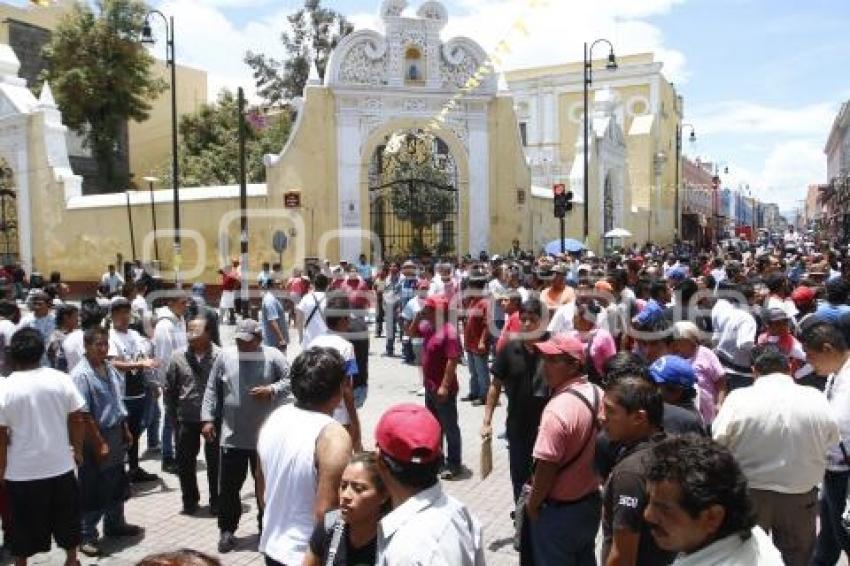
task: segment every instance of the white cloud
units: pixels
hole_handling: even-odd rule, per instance
[[[729,174],[722,175],[724,187],[736,188],[749,185],[754,196],[765,202],[777,202],[782,210],[794,208],[799,200],[805,197],[808,185],[823,182],[826,177],[826,159],[822,149],[822,142],[816,138],[807,139],[799,138],[780,142],[771,146],[761,166],[754,170],[734,161],[729,163]]]
[[[510,39],[511,53],[504,57],[503,69],[512,69],[580,61],[583,56],[583,43],[604,37],[611,41],[618,55],[655,51],[657,59],[665,63],[664,73],[674,82],[685,82],[687,78],[684,54],[665,45],[662,30],[642,18],[665,13],[684,0],[610,0],[591,3],[566,2],[562,0],[541,1],[537,7],[527,0],[463,0],[459,10],[454,9],[444,34],[446,38],[457,35],[467,36],[477,41],[489,52],[503,39]],[[518,21],[522,21],[529,34],[525,36],[511,28]],[[606,46],[600,45],[594,52],[595,57],[604,57]]]
[[[613,42],[619,55],[653,50],[665,64],[665,75],[675,82],[684,82],[687,78],[685,55],[666,45],[660,28],[641,19],[665,13],[685,0],[603,0],[593,4],[551,0],[537,0],[541,7],[533,8],[531,0],[457,0],[445,3],[450,12],[450,20],[443,37],[466,36],[479,42],[487,50],[493,49],[502,39],[511,38],[512,53],[503,59],[505,69],[561,63],[582,59],[582,42],[605,36]],[[177,27],[178,62],[206,70],[209,77],[209,96],[212,100],[221,88],[243,86],[251,96],[255,92],[250,69],[243,62],[244,52],[251,50],[277,56],[283,54],[279,39],[286,23],[286,16],[301,4],[300,0],[286,0],[282,6],[270,11],[271,0],[164,0],[157,7],[168,15],[174,15]],[[380,23],[378,16],[379,0],[372,0],[364,11],[347,15],[357,28],[377,28]],[[238,9],[255,10],[259,17],[241,26],[235,25],[224,15]],[[521,19],[529,31],[529,37],[522,36],[511,27]],[[407,13],[413,15],[421,2],[411,0]],[[153,54],[162,57],[164,47],[158,44]],[[603,56],[604,45],[594,55]]]
[[[826,135],[834,119],[836,109],[834,103],[827,102],[792,108],[781,108],[764,105],[749,101],[736,100],[719,102],[707,107],[694,109],[692,120],[702,134],[742,134],[746,135],[779,134],[794,136],[803,136]]]
[[[283,51],[279,39],[288,10],[282,10],[267,14],[262,21],[252,21],[240,27],[233,24],[222,12],[221,6],[249,5],[248,0],[165,0],[157,8],[175,19],[177,56],[178,63],[208,71],[208,98],[213,101],[221,89],[226,87],[234,90],[241,85],[249,97],[253,97],[255,90],[254,83],[249,67],[242,61],[247,50],[275,55]],[[165,47],[159,42],[151,52],[158,57],[163,57]],[[154,31],[160,37],[164,35],[162,28],[156,27]]]

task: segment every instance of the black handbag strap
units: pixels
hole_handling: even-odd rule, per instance
[[[308,317],[304,326],[307,328],[318,310],[324,321],[324,316],[321,310],[321,303],[313,292],[312,296],[315,302],[315,306]]]
[[[599,396],[597,388],[593,386],[593,403],[591,404],[586,397],[576,390],[571,387],[562,392],[573,395],[583,403],[591,413],[592,422],[590,430],[582,445],[581,449],[566,462],[559,467],[558,472],[559,474],[576,462],[583,454],[595,436],[595,433],[599,426],[598,418],[599,402]]]

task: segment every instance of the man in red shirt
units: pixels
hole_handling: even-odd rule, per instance
[[[473,405],[480,406],[486,404],[486,397],[490,383],[488,363],[490,334],[489,329],[489,322],[491,314],[491,297],[486,293],[487,273],[482,268],[476,267],[469,273],[467,295],[465,299],[466,319],[464,326],[464,347],[467,357],[470,372],[469,393],[461,401],[471,401]]]
[[[408,334],[411,338],[422,337],[422,371],[425,390],[425,401],[427,409],[439,420],[447,446],[447,456],[446,467],[441,474],[442,479],[452,480],[464,472],[462,464],[461,434],[458,423],[457,400],[458,387],[456,369],[462,351],[455,326],[449,318],[449,302],[443,295],[436,295],[426,299],[423,309],[418,313],[409,327]]]
[[[544,376],[552,395],[543,412],[533,452],[535,467],[525,511],[530,521],[530,532],[535,560],[540,564],[595,564],[595,542],[601,519],[600,479],[594,469],[595,441],[602,408],[602,391],[589,382],[584,374],[586,346],[577,338],[566,335],[555,335],[545,342],[539,342],[534,345],[544,358]]]
[[[230,325],[235,325],[235,313],[238,307],[236,293],[241,287],[241,277],[240,262],[238,258],[231,259],[231,266],[227,271],[219,270],[219,272],[222,277],[222,293],[220,301],[220,317],[222,321],[227,320]]]
[[[370,307],[369,287],[366,282],[360,276],[356,266],[352,265],[348,267],[348,272],[346,277],[339,286],[338,289],[346,294],[351,308],[358,310],[364,311]]]

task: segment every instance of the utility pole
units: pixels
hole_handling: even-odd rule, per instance
[[[245,98],[243,88],[238,87],[238,139],[239,161],[240,213],[240,249],[241,257],[240,264],[242,272],[241,283],[241,304],[243,317],[250,316],[249,280],[248,251],[247,204],[246,154],[245,142],[246,138],[245,109]]]

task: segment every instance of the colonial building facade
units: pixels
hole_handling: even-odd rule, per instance
[[[106,264],[138,257],[151,260],[158,240],[164,272],[178,271],[186,279],[216,282],[218,269],[247,237],[253,270],[263,261],[282,260],[285,266],[301,265],[309,258],[355,261],[362,252],[374,260],[428,253],[444,256],[506,251],[513,240],[528,241],[527,198],[530,182],[512,97],[500,92],[483,48],[467,38],[440,39],[448,20],[444,5],[432,0],[421,4],[414,18],[402,16],[405,0],[385,0],[381,8],[382,30],[359,30],[346,37],[333,53],[322,85],[314,68],[299,107],[298,119],[281,154],[266,156],[267,185],[248,185],[249,232],[239,234],[239,187],[207,187],[180,190],[182,248],[168,246],[173,236],[171,191],[157,191],[151,202],[147,193],[82,195],[82,179],[72,171],[62,118],[46,85],[38,100],[19,76],[20,62],[10,47],[0,45],[0,169],[10,197],[2,209],[16,215],[15,233],[7,229],[8,241],[19,245],[19,258],[28,270],[61,271],[67,281],[97,280]],[[286,234],[288,245],[280,255],[273,250],[273,234]]]
[[[676,133],[682,117],[682,103],[673,86],[662,74],[663,65],[649,53],[618,57],[618,69],[605,69],[605,61],[594,61],[591,99],[602,103],[591,107],[590,159],[603,167],[590,167],[590,247],[599,248],[601,235],[614,228],[625,228],[633,233],[635,241],[671,242],[675,236],[675,212],[677,165]],[[584,163],[583,144],[583,63],[560,65],[506,72],[505,76],[511,92],[515,98],[520,130],[532,173],[533,194],[540,200],[551,199],[553,184],[564,183],[571,189],[579,206],[568,219],[568,235],[582,238],[583,176]],[[600,151],[602,138],[599,128],[609,123],[616,125],[622,142],[622,162],[607,168],[604,164],[607,158],[617,158]],[[551,201],[540,204],[535,244],[539,245],[557,235],[557,224],[551,216]],[[596,93],[604,93],[602,102],[597,100]]]

